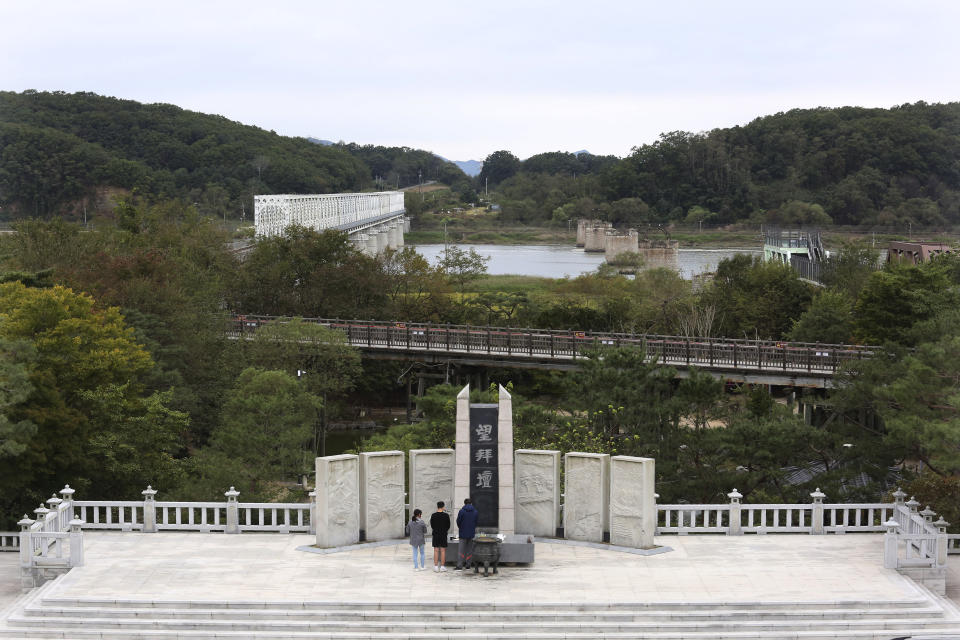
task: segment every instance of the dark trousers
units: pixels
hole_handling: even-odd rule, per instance
[[[457,568],[469,567],[471,565],[475,544],[474,538],[461,538],[458,543],[458,549],[459,553],[458,557]]]

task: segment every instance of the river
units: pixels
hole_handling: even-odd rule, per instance
[[[603,253],[587,253],[582,249],[564,245],[485,245],[457,244],[463,250],[475,249],[480,255],[489,256],[488,273],[492,275],[527,275],[553,278],[572,277],[594,270],[605,261]],[[691,279],[698,274],[714,271],[720,260],[732,257],[737,254],[761,255],[762,251],[758,249],[734,248],[714,249],[679,249],[676,267],[684,279]],[[417,251],[432,263],[436,263],[438,256],[443,252],[444,244],[413,245]]]

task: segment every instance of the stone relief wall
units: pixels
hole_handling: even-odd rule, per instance
[[[555,536],[560,512],[559,479],[559,451],[527,450],[516,450],[515,455],[515,503],[516,533],[547,537]]]
[[[602,542],[607,526],[609,456],[605,454],[566,453],[565,460],[564,536],[569,539],[597,542]]]
[[[431,450],[410,450],[410,509],[419,508],[424,512],[424,520],[429,524],[429,517],[436,509],[436,501],[444,501],[453,520],[455,512],[453,503],[454,491],[454,474],[455,454],[453,449],[435,449]]]
[[[402,537],[406,516],[404,508],[404,454],[399,451],[360,453],[361,491],[360,528],[364,530],[366,541],[392,539]]]
[[[653,537],[655,528],[654,469],[654,459],[614,455],[610,462],[610,507],[609,512],[611,544],[640,548],[653,546]]]
[[[321,547],[333,547],[353,544],[359,541],[359,468],[358,457],[354,455],[342,455],[316,458],[317,488],[316,504],[317,522],[317,545]]]

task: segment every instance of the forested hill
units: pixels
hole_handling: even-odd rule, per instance
[[[960,221],[960,104],[931,105],[920,103],[889,109],[846,108],[795,110],[757,119],[745,126],[715,130],[703,135],[665,133],[657,143],[636,148],[617,173],[608,174],[605,184],[611,198],[637,196],[660,211],[686,210],[699,204],[729,219],[757,209],[774,209],[793,199],[820,204],[836,224],[895,223],[902,218],[925,224]]]
[[[604,217],[622,225],[684,220],[722,223],[750,219],[756,222],[866,224],[935,226],[960,223],[960,103],[926,104],[921,102],[888,109],[850,107],[796,110],[758,118],[749,124],[702,133],[672,132],[663,134],[655,143],[635,147],[629,156],[577,181],[569,177],[570,169],[551,171],[552,175],[532,175],[525,163],[516,160],[500,186],[505,213],[522,221],[552,218],[557,221],[579,216]],[[484,170],[493,173],[495,157],[489,157]]]
[[[50,93],[27,91],[20,94],[0,91],[0,218],[78,214],[82,207],[109,207],[108,189],[136,190],[145,197],[154,199],[177,198],[196,203],[203,214],[238,218],[243,204],[249,220],[253,193],[317,193],[360,190],[374,186],[371,172],[361,159],[339,147],[318,145],[301,138],[291,138],[216,116],[192,112],[167,104],[145,104],[87,93]]]

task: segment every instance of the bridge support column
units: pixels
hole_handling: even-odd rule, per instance
[[[404,238],[403,225],[402,221],[395,221],[391,226],[391,247],[398,250],[404,246]]]
[[[383,253],[389,247],[389,232],[381,225],[376,228],[377,248],[377,254]]]
[[[357,233],[350,236],[350,240],[353,246],[357,251],[364,252],[366,249],[367,234],[361,233]]]
[[[376,256],[378,252],[378,235],[375,230],[371,229],[365,235],[365,253],[370,256]]]

